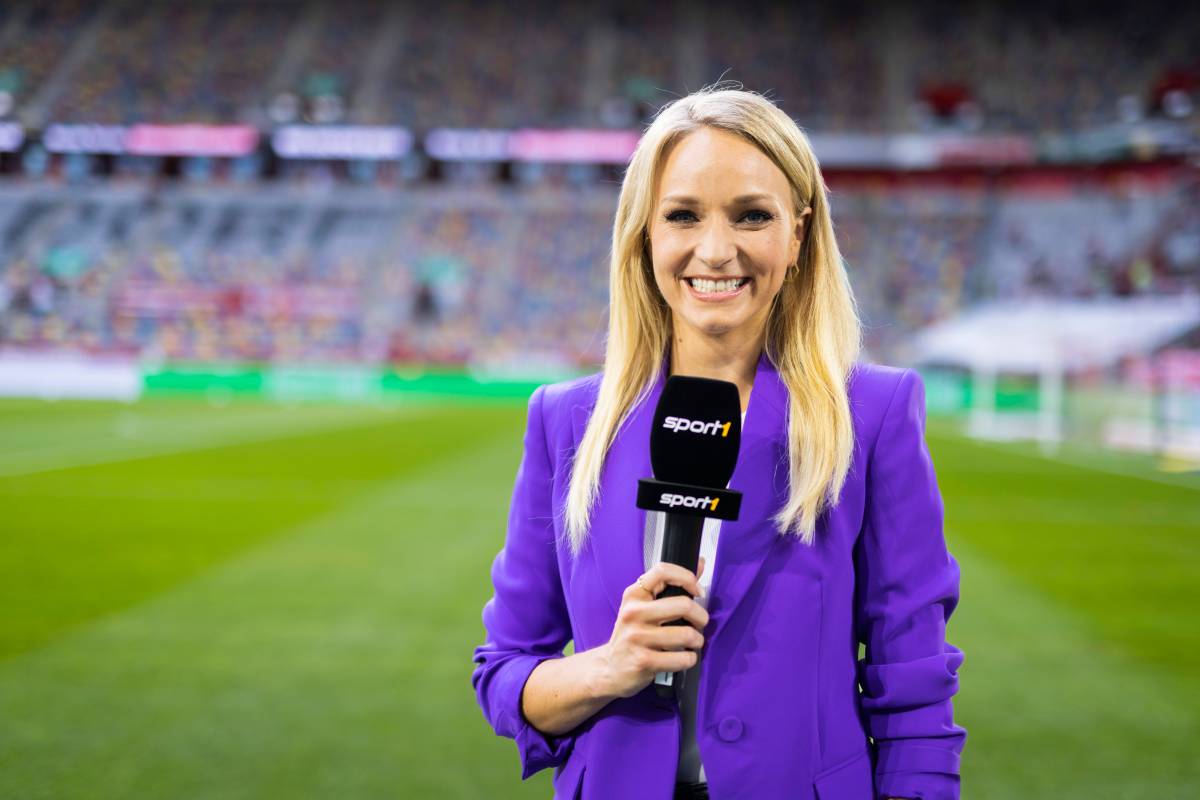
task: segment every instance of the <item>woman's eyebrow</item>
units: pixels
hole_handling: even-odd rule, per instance
[[[763,193],[751,193],[737,196],[730,201],[730,205],[740,205],[753,202],[774,200],[773,196]],[[678,203],[682,205],[697,205],[701,202],[696,198],[689,195],[672,194],[663,197],[660,204],[671,203]]]

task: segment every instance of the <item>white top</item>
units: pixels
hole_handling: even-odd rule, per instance
[[[682,727],[676,781],[707,782],[696,739],[696,711],[698,687],[700,676],[700,660],[684,673],[682,688],[679,696]],[[717,542],[722,520],[707,517],[703,524],[700,553],[705,562],[705,569],[698,580],[705,594],[695,598],[696,602],[705,608],[716,565]],[[658,511],[647,511],[644,541],[644,561],[646,569],[661,561],[662,546],[665,527],[665,513]],[[742,412],[743,427],[746,414]]]
[[[696,741],[696,709],[700,664],[699,659],[696,665],[684,672],[682,688],[679,696],[682,726],[679,759],[677,770],[677,780],[694,783],[706,781]],[[709,518],[704,521],[700,553],[705,561],[705,569],[698,581],[706,594],[695,598],[696,602],[705,608],[715,566],[716,544],[722,520]],[[665,525],[665,513],[658,511],[647,511],[645,546],[645,558],[646,570],[661,560],[662,544]]]

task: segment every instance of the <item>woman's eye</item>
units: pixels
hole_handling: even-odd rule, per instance
[[[769,222],[774,219],[774,215],[769,212],[761,210],[751,210],[742,215],[741,220],[753,224],[763,224]],[[692,211],[680,209],[669,213],[663,218],[669,222],[677,223],[692,222],[697,220],[696,216]]]
[[[765,223],[770,221],[774,218],[772,214],[768,212],[760,210],[750,210],[743,217],[743,219],[756,224]]]

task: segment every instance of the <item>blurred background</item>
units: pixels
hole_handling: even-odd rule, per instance
[[[945,501],[947,543],[962,567],[962,599],[947,636],[966,653],[955,717],[970,731],[963,759],[964,798],[1188,798],[1200,795],[1200,136],[1200,5],[1168,2],[816,2],[783,6],[605,0],[593,4],[275,0],[221,2],[0,0],[0,797],[549,797],[549,771],[522,783],[515,747],[486,727],[469,682],[493,558],[502,545],[529,393],[539,384],[597,370],[603,354],[611,225],[622,172],[644,126],[664,102],[723,78],[770,96],[808,132],[831,190],[835,227],[866,327],[867,360],[919,368],[927,384],[929,440]]]

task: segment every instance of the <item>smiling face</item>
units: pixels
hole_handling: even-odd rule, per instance
[[[783,171],[752,143],[731,132],[704,126],[675,142],[667,156],[655,192],[649,229],[651,257],[656,284],[673,313],[674,339],[699,335],[718,338],[762,336],[774,296],[782,286],[788,266],[798,260],[806,211],[796,217],[790,185]]]

